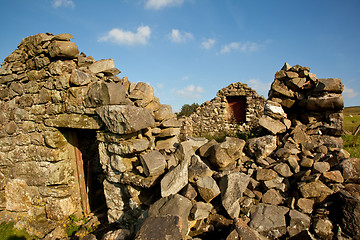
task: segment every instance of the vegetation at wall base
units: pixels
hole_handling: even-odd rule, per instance
[[[0,238],[4,240],[27,240],[38,239],[35,237],[33,237],[28,234],[23,228],[23,230],[19,230],[15,228],[14,227],[14,223],[10,223],[2,222],[0,225]]]

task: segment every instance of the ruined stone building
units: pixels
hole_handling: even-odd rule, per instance
[[[228,134],[240,132],[246,132],[258,126],[258,120],[263,114],[265,100],[263,96],[259,96],[257,92],[246,85],[239,82],[237,83],[233,83],[217,92],[217,96],[213,99],[202,104],[195,112],[185,119],[183,133],[190,136],[210,136],[222,133],[228,133]]]
[[[191,134],[201,135],[205,131],[249,130],[253,126],[258,126],[262,135],[246,140],[227,136],[223,142],[188,136],[182,141],[178,141],[182,124],[172,112],[171,107],[160,103],[152,87],[142,82],[132,84],[125,76],[121,79],[112,59],[95,60],[79,51],[70,34],[38,34],[23,39],[16,50],[6,58],[0,69],[0,222],[14,222],[17,229],[25,228],[30,234],[47,239],[66,238],[65,228],[70,216],[105,215],[107,222],[116,224],[117,230],[109,233],[111,239],[214,239],[329,239],[337,235],[341,239],[360,239],[360,159],[351,157],[342,147],[342,110],[344,105],[342,97],[343,86],[341,80],[335,78],[319,79],[306,67],[286,65],[277,72],[266,101],[244,84],[236,83],[219,91],[216,98],[202,105],[189,119],[184,127],[193,127]],[[191,125],[203,121],[203,125]]]
[[[67,34],[54,35],[48,34],[38,34],[23,39],[16,50],[6,58],[0,70],[0,221],[15,221],[19,228],[26,227],[31,233],[41,237],[55,227],[57,222],[66,219],[70,214],[87,215],[92,211],[101,210],[107,211],[110,223],[120,219],[130,205],[117,204],[126,191],[132,191],[132,189],[119,188],[116,184],[133,182],[135,186],[150,187],[157,178],[145,177],[153,174],[152,169],[138,170],[145,171],[144,177],[139,177],[130,172],[126,174],[121,174],[142,164],[135,154],[151,149],[166,151],[172,148],[180,131],[180,123],[174,117],[170,105],[162,105],[154,95],[154,88],[144,83],[130,83],[127,79],[115,76],[121,72],[114,67],[114,62],[111,58],[97,61],[80,53],[76,44],[70,41],[71,35]]]

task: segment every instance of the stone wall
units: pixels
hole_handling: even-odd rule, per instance
[[[165,153],[171,151],[180,131],[180,123],[176,119],[169,105],[162,105],[154,95],[154,88],[144,83],[131,83],[126,79],[115,76],[121,72],[116,68],[112,59],[95,60],[79,51],[70,34],[39,34],[23,39],[17,49],[6,58],[0,70],[0,221],[14,221],[19,228],[25,227],[32,234],[42,237],[57,225],[58,221],[65,220],[71,214],[84,215],[90,212],[84,177],[83,158],[86,152],[80,152],[81,142],[87,142],[90,135],[95,136],[90,143],[94,145],[99,158],[92,160],[94,165],[102,167],[102,176],[106,179],[104,183],[104,193],[106,198],[110,222],[121,220],[125,210],[130,205],[114,204],[123,198],[122,186],[117,189],[118,184],[132,182],[139,187],[150,187],[157,177],[146,178],[147,170],[153,176],[153,169],[146,170],[143,178],[134,177],[134,170],[137,174],[145,172],[137,155],[142,152],[159,150]],[[163,169],[157,170],[156,174],[166,169],[165,159]]]
[[[218,91],[217,96],[213,99],[204,103],[196,109],[196,111],[184,120],[184,128],[182,133],[188,136],[210,136],[222,133],[246,132],[258,126],[258,120],[262,114],[265,100],[264,97],[258,95],[257,92],[252,89],[245,84],[239,82],[230,84],[229,86]],[[229,97],[243,97],[245,104],[245,120],[240,122],[234,121],[229,115],[230,110],[228,100]]]
[[[54,239],[55,234],[62,230],[64,221],[72,214],[85,215],[92,211],[91,196],[87,196],[87,189],[96,184],[85,181],[87,170],[95,170],[105,199],[108,222],[117,224],[119,229],[106,235],[103,239],[280,239],[332,239],[335,235],[340,239],[355,239],[360,237],[360,159],[351,157],[342,147],[342,84],[340,79],[317,79],[307,67],[285,65],[276,75],[263,111],[256,116],[260,135],[247,141],[229,136],[222,142],[201,138],[187,137],[183,142],[178,140],[181,124],[175,117],[169,105],[162,105],[154,95],[152,87],[144,83],[130,83],[127,79],[115,76],[119,73],[111,59],[95,60],[78,51],[69,34],[39,34],[24,39],[13,53],[6,58],[0,70],[0,222],[14,221],[19,229],[23,227],[40,238]],[[236,84],[228,89],[249,89],[244,85]],[[228,93],[224,91],[213,102],[219,101]],[[252,99],[262,99],[253,93]],[[85,158],[90,158],[91,168]]]

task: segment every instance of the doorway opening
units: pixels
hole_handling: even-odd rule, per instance
[[[227,97],[226,97],[228,104],[228,121],[234,123],[244,123],[246,120],[246,97],[244,96],[229,96]]]
[[[98,143],[96,137],[96,131],[92,130],[72,129],[65,128],[60,130],[74,148],[76,166],[77,180],[79,187],[82,208],[85,216],[93,213],[104,221],[106,221],[107,217],[106,213],[107,209],[106,201],[104,192],[103,181],[105,178],[101,165],[99,156]]]

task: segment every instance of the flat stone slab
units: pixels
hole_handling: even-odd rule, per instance
[[[47,119],[45,120],[45,124],[46,126],[62,128],[67,128],[86,129],[98,129],[103,128],[104,124],[98,116],[92,116],[76,114],[60,114],[55,116],[55,118]]]

